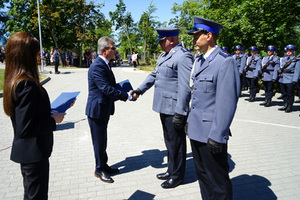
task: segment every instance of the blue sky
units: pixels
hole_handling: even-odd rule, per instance
[[[123,1],[126,6],[126,12],[130,12],[134,20],[134,22],[138,22],[143,12],[147,10],[151,2],[153,3],[153,4],[157,9],[155,13],[154,12],[154,16],[157,16],[157,21],[159,21],[163,23],[165,21],[170,22],[168,21],[176,15],[172,14],[171,13],[171,7],[172,9],[174,3],[182,4],[185,0],[123,0]],[[105,15],[109,20],[109,11],[115,11],[116,7],[115,5],[119,3],[119,0],[98,0],[95,2],[100,3],[104,3],[105,5],[101,10]]]

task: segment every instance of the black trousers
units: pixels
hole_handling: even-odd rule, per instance
[[[59,62],[54,62],[55,68],[55,72],[59,72],[58,71]]]
[[[258,80],[253,78],[247,78],[246,81],[247,79],[247,83],[250,88],[250,94],[255,95],[256,95],[257,91],[258,84]]]
[[[49,174],[49,160],[47,159],[40,162],[27,164],[21,164],[21,172],[23,177],[24,195],[24,200],[47,200],[48,198],[48,194]]]
[[[283,101],[288,104],[293,105],[294,101],[294,85],[291,83],[286,83],[288,84],[284,83],[285,84],[280,83],[280,89],[283,96]]]
[[[196,172],[200,187],[202,199],[205,200],[232,200],[232,184],[229,177],[229,170],[227,148],[227,144],[224,144],[222,153],[218,154],[214,154],[210,153],[206,143],[202,143],[194,140],[190,140],[192,149],[193,156]]]
[[[265,92],[265,99],[272,99],[273,96],[274,84],[272,81],[263,81],[264,88]]]
[[[174,115],[170,115],[160,114],[160,117],[163,129],[164,137],[164,139],[168,154],[168,167],[167,171],[170,175],[170,178],[183,180],[184,179],[186,160],[186,135],[184,131],[184,128],[180,129],[175,129],[173,126],[172,120]]]
[[[104,170],[107,165],[108,157],[106,150],[107,148],[107,126],[109,119],[109,117],[106,118],[104,117],[100,119],[96,119],[88,117],[89,126],[90,126],[92,140],[93,144],[95,161],[95,171],[99,171]]]

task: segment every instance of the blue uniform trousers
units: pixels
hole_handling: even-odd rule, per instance
[[[293,83],[289,83],[283,84],[281,82],[280,87],[280,89],[283,96],[283,100],[285,104],[286,103],[290,105],[293,105],[294,101],[294,87]]]
[[[228,175],[229,171],[227,148],[227,144],[223,144],[223,149],[222,153],[216,154],[212,154],[209,150],[206,143],[199,142],[194,140],[190,140],[192,149],[193,156],[196,172],[199,182],[201,194],[203,200],[215,200],[219,199],[226,200],[232,200],[232,184]]]
[[[247,78],[247,83],[250,88],[250,94],[255,95],[256,95],[257,91],[258,84],[258,80],[253,78]]]
[[[173,115],[160,114],[160,117],[163,129],[165,144],[167,149],[168,155],[168,168],[167,172],[170,174],[170,178],[175,179],[183,180],[184,178],[185,169],[186,161],[186,135],[184,131],[184,128],[178,130],[173,127],[172,118],[173,120]]]
[[[265,92],[265,99],[272,99],[273,96],[274,84],[272,81],[263,81],[263,84]]]

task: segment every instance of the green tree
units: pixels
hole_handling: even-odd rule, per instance
[[[128,47],[130,52],[132,52],[132,44],[130,35],[132,34],[132,30],[134,26],[133,20],[130,12],[126,12],[126,6],[123,1],[124,0],[119,0],[119,4],[116,4],[116,10],[113,12],[109,12],[109,15],[112,21],[113,21],[113,25],[115,25],[115,30],[121,30],[119,33],[121,40],[120,42],[125,50],[128,49],[125,47]],[[126,39],[124,39],[124,34],[126,37]]]
[[[47,49],[51,48],[55,46],[64,49],[77,49],[80,53],[81,57],[82,47],[89,48],[96,48],[98,38],[104,35],[110,35],[112,31],[111,28],[111,23],[105,18],[103,13],[100,10],[104,4],[96,4],[92,1],[80,0],[71,0],[67,1],[63,0],[44,0],[40,2],[40,7],[42,34],[43,46]],[[26,31],[30,32],[36,36],[38,36],[38,18],[36,0],[12,0],[9,12],[11,19],[7,22],[8,26],[7,30],[12,33],[19,31]]]
[[[187,0],[180,4],[175,4],[172,9],[175,14],[179,13],[176,18],[172,19],[171,23],[178,25],[183,31],[187,28],[193,28],[192,16],[197,16],[207,18],[221,23],[224,27],[219,37],[218,42],[221,46],[227,46],[233,51],[234,46],[239,44],[248,47],[255,45],[262,49],[266,49],[268,45],[273,44],[282,50],[286,45],[290,43],[299,45],[299,33],[300,17],[299,13],[300,7],[300,2],[289,0],[282,1],[284,0]]]
[[[146,56],[152,56],[153,53],[157,53],[159,49],[158,48],[157,42],[155,42],[156,37],[157,39],[156,27],[160,26],[159,22],[155,20],[157,17],[153,15],[157,9],[151,2],[148,8],[141,16],[140,20],[138,24],[140,40],[143,41],[143,51],[144,57],[148,63],[149,57]]]
[[[0,34],[1,36],[5,34],[6,24],[7,20],[8,22],[9,17],[6,12],[3,11],[3,10],[5,7],[5,3],[9,2],[7,1],[9,0],[0,0]]]

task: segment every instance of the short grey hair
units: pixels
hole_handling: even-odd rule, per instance
[[[115,44],[114,40],[106,36],[101,37],[98,41],[97,46],[97,52],[99,55],[103,55],[102,49],[105,48],[109,48],[109,47],[108,43],[112,43]]]

